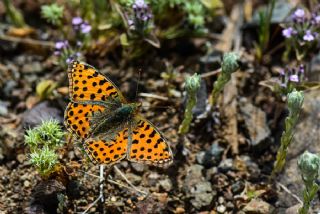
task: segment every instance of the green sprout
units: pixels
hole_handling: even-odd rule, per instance
[[[43,121],[41,125],[32,129],[27,130],[25,137],[25,142],[30,148],[31,153],[30,158],[31,163],[38,169],[41,175],[47,175],[54,171],[54,167],[58,162],[58,156],[55,152],[58,147],[61,146],[64,141],[62,139],[64,133],[61,128],[58,121],[54,120],[49,120],[47,121]]]
[[[62,22],[64,6],[60,6],[55,3],[54,3],[50,5],[45,5],[41,7],[41,14],[43,18],[44,18],[50,23],[56,26],[61,26]]]
[[[320,157],[307,151],[306,151],[299,157],[298,162],[298,166],[300,170],[302,179],[304,183],[305,187],[305,188],[303,192],[303,205],[299,210],[299,214],[307,214],[310,206],[311,202],[315,196],[319,189],[319,187],[316,181],[319,176],[320,162]]]
[[[184,119],[180,127],[179,128],[179,133],[185,134],[186,133],[189,131],[189,127],[193,117],[192,112],[193,107],[196,105],[197,98],[196,95],[198,90],[199,90],[201,82],[201,76],[197,74],[192,75],[194,76],[188,77],[187,77],[185,82],[185,86],[187,93],[188,98],[187,100],[187,104],[184,116]]]
[[[215,105],[219,94],[223,89],[225,85],[229,82],[231,78],[231,74],[235,72],[239,67],[238,63],[239,57],[236,53],[231,53],[233,52],[224,54],[221,69],[221,73],[218,78],[216,82],[215,81],[213,89],[212,91],[210,100],[211,106],[214,106]]]
[[[189,23],[195,27],[198,28],[203,28],[205,23],[205,13],[204,6],[197,1],[193,1],[189,2],[186,2],[184,6],[184,10],[186,11],[188,18]]]
[[[258,38],[259,43],[255,45],[256,49],[256,55],[258,59],[258,61],[261,61],[262,57],[262,56],[268,45],[270,38],[270,32],[271,20],[273,12],[275,5],[275,0],[272,0],[266,9],[267,10],[261,11],[259,13],[259,40]]]
[[[51,173],[58,162],[58,156],[55,152],[55,151],[50,149],[49,147],[45,146],[44,148],[35,150],[35,151],[30,154],[30,160],[33,165],[37,168],[41,175],[46,175]]]
[[[17,27],[22,27],[26,25],[25,22],[24,18],[22,14],[18,9],[14,7],[13,2],[14,1],[8,0],[4,0],[4,4],[8,17],[13,24]]]
[[[301,111],[304,99],[304,94],[300,91],[296,91],[295,88],[292,92],[288,93],[287,98],[288,107],[289,113],[288,117],[285,120],[285,129],[281,137],[281,144],[279,150],[278,149],[276,160],[272,174],[273,175],[280,172],[283,168],[285,164],[288,148],[290,144],[292,141],[294,134],[294,129],[297,123],[299,118],[300,112]]]

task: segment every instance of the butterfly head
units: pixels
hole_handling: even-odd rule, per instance
[[[141,105],[141,103],[131,103],[127,104],[122,104],[122,108],[121,109],[122,113],[127,114],[132,114],[130,115],[137,113],[138,110]]]

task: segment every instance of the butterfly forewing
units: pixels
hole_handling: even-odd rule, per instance
[[[79,101],[106,101],[115,99],[119,99],[123,102],[125,102],[122,94],[112,82],[108,78],[101,74],[93,67],[84,63],[76,61],[73,61],[69,66],[68,70],[69,86],[69,95],[72,100],[76,102]]]
[[[105,108],[104,106],[88,104],[84,104],[72,102],[70,102],[67,107],[65,113],[65,125],[69,131],[79,137],[84,139],[89,137],[90,135],[90,119],[94,113],[98,113],[102,112]]]

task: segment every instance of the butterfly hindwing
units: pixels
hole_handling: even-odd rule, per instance
[[[128,129],[126,128],[121,131],[115,136],[114,135],[114,139],[105,139],[107,140],[97,139],[91,138],[85,141],[85,143],[84,147],[90,159],[94,162],[100,164],[112,165],[118,162],[126,157],[126,154],[128,142]]]
[[[170,164],[173,160],[172,153],[167,141],[156,128],[152,123],[145,119],[141,117],[137,117],[137,122],[135,126],[132,130],[131,141],[129,145],[130,146],[129,151],[128,159],[135,162],[141,162],[158,166],[166,166]]]
[[[69,94],[71,99],[76,102],[79,101],[106,101],[115,99],[119,99],[123,102],[125,102],[124,97],[112,81],[100,73],[93,67],[89,65],[82,62],[74,61],[68,67],[69,90]]]
[[[94,113],[98,112],[102,112],[105,108],[105,107],[99,105],[85,104],[70,102],[67,107],[65,111],[65,117],[64,121],[65,125],[70,132],[81,138],[85,139],[89,137],[90,135],[90,118]]]

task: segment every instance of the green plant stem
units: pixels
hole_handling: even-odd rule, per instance
[[[306,187],[303,193],[303,205],[299,210],[299,214],[308,214],[308,211],[310,207],[311,202],[315,196],[318,190],[319,190],[319,186],[315,183],[312,181],[306,182],[308,181],[304,181]]]
[[[294,134],[294,128],[298,121],[303,102],[303,94],[302,92],[298,92],[294,89],[292,92],[287,95],[289,114],[287,118],[285,120],[285,129],[281,137],[281,144],[279,149],[277,153],[276,161],[272,172],[272,177],[283,169],[286,160],[287,152],[289,146],[292,141]]]
[[[231,74],[221,72],[221,73],[217,80],[214,84],[214,86],[211,95],[211,101],[210,99],[211,106],[213,106],[215,105],[217,100],[220,93],[223,89],[227,82],[229,82],[231,78]]]
[[[239,67],[238,62],[239,57],[237,54],[230,52],[232,53],[228,53],[224,54],[221,68],[221,72],[217,80],[214,84],[210,99],[210,103],[212,107],[213,106],[216,104],[218,97],[220,93],[223,89],[227,82],[229,82],[231,78],[231,74],[236,71]]]
[[[192,110],[193,108],[196,104],[196,93],[191,93],[193,94],[188,94],[189,97],[188,98],[186,109],[184,114],[184,118],[181,125],[179,129],[179,133],[185,134],[186,133],[189,131],[190,124],[193,118]]]

